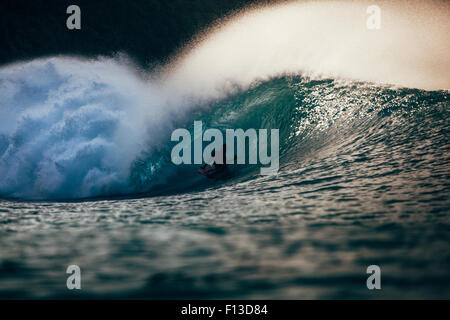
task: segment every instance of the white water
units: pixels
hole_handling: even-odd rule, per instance
[[[60,198],[74,198],[132,192],[129,182],[130,166],[142,152],[166,144],[167,133],[178,118],[182,118],[199,99],[221,98],[236,85],[246,87],[256,80],[286,73],[302,73],[314,76],[339,77],[427,89],[450,89],[449,78],[448,5],[423,5],[419,8],[402,10],[400,5],[382,5],[382,29],[378,31],[367,30],[365,23],[367,3],[296,3],[251,11],[232,19],[211,33],[191,50],[183,52],[177,61],[171,64],[159,80],[144,79],[133,67],[115,59],[102,59],[87,61],[71,58],[40,59],[0,68],[0,195],[31,199]]]
[[[26,198],[72,198],[131,192],[129,184],[129,168],[135,158],[150,146],[156,147],[167,134],[172,118],[163,97],[156,87],[138,76],[131,68],[114,60],[81,61],[76,59],[52,58],[12,66],[0,69],[0,194]]]

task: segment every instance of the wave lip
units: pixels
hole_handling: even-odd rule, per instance
[[[216,97],[232,90],[235,85],[247,86],[256,80],[287,74],[300,74],[317,78],[341,78],[430,90],[450,90],[450,63],[448,33],[450,26],[450,3],[434,1],[425,2],[413,1],[379,1],[382,22],[380,30],[369,30],[366,23],[369,16],[366,10],[373,2],[335,1],[295,2],[250,10],[225,22],[208,34],[188,50],[182,51],[172,66],[172,72],[167,77],[173,85],[206,97]]]

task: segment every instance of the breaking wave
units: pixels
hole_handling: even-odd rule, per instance
[[[0,73],[0,196],[27,199],[66,199],[133,194],[164,189],[179,192],[207,184],[191,167],[177,167],[170,163],[170,133],[177,127],[189,127],[193,120],[204,120],[206,127],[229,128],[280,128],[281,164],[286,168],[301,161],[307,152],[317,152],[343,137],[342,132],[361,140],[387,117],[400,122],[404,114],[391,110],[408,110],[409,121],[397,130],[408,132],[408,122],[414,122],[415,108],[426,111],[432,121],[436,108],[445,113],[450,85],[448,72],[450,65],[447,35],[449,25],[448,4],[437,3],[404,8],[399,4],[384,4],[382,30],[367,30],[365,23],[367,5],[363,3],[307,2],[251,10],[231,18],[184,51],[158,74],[140,70],[125,58],[87,60],[73,57],[55,57],[35,60],[2,67]],[[409,18],[424,7],[431,13],[415,21]],[[252,175],[252,170],[248,168],[237,173],[239,177]],[[441,122],[442,129],[449,125]]]

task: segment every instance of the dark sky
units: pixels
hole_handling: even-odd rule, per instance
[[[186,43],[195,33],[209,25],[215,20],[249,4],[267,2],[259,0],[127,0],[1,0],[0,4],[0,64],[36,57],[58,54],[80,54],[85,56],[110,55],[119,52],[125,52],[143,66],[156,62],[161,62]],[[66,12],[67,6],[77,4],[81,9],[81,30],[67,30],[66,21],[69,16]]]

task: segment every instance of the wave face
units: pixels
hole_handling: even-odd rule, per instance
[[[421,144],[434,145],[426,150],[434,160],[429,164],[440,168],[445,161],[446,142],[443,133],[448,132],[448,91],[426,91],[422,89],[449,89],[447,43],[441,39],[446,35],[440,30],[450,23],[442,18],[442,11],[433,16],[433,20],[417,20],[414,24],[405,18],[397,5],[387,6],[381,33],[369,32],[365,26],[365,5],[346,3],[297,3],[247,12],[214,31],[192,49],[184,52],[158,76],[137,70],[131,63],[118,59],[84,60],[58,57],[31,61],[0,68],[0,196],[27,199],[72,199],[161,192],[183,192],[211,185],[190,166],[174,166],[170,161],[170,134],[174,128],[192,126],[192,120],[203,120],[206,128],[280,128],[281,172],[296,171],[312,159],[331,154],[340,159],[357,157],[364,164],[364,149],[379,146],[382,153],[373,156],[388,162],[390,157],[398,156],[412,166],[414,160],[410,157]],[[234,184],[250,179],[258,179],[258,167],[236,167],[235,178],[227,183]],[[392,144],[394,135],[404,143],[403,149]],[[399,86],[407,86],[418,89],[403,89]],[[426,138],[426,132],[437,133]],[[436,6],[427,9],[436,12]]]

